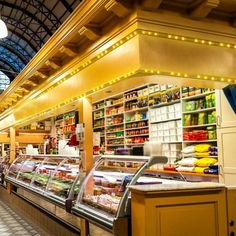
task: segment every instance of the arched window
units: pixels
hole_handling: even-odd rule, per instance
[[[10,80],[6,74],[4,74],[1,70],[0,73],[0,93],[6,89],[9,85],[10,84]]]

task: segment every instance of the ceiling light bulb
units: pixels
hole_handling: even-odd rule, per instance
[[[8,36],[8,32],[7,27],[4,21],[0,19],[0,38],[4,38]]]

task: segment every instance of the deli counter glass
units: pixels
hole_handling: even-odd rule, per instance
[[[11,165],[8,170],[5,179],[6,181],[11,183],[17,187],[22,187],[26,189],[34,192],[58,204],[58,205],[65,206],[66,200],[70,199],[72,200],[76,198],[80,189],[81,182],[84,174],[81,168],[81,161],[79,157],[72,157],[52,155],[20,155]]]
[[[160,179],[144,175],[146,169],[150,166],[159,162],[166,162],[166,158],[154,158],[139,156],[103,156],[96,164],[84,181],[74,206],[72,208],[72,212],[77,215],[88,220],[90,222],[110,231],[114,231],[115,225],[119,225],[119,221],[126,218],[128,220],[130,213],[130,194],[128,188],[125,187],[130,184],[154,184],[161,183]],[[121,225],[116,228],[121,228]]]

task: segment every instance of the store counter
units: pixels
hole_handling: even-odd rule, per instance
[[[201,236],[219,236],[228,235],[227,228],[226,187],[222,184],[209,182],[195,183],[165,183],[154,185],[143,185],[129,186],[132,196],[131,200],[132,230],[132,235],[139,236]]]

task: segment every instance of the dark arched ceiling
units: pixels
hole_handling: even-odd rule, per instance
[[[7,75],[11,81],[15,78],[31,59],[39,50],[79,4],[83,0],[9,0],[0,0],[0,9],[1,19],[6,23],[8,30],[8,37],[0,40],[0,71]]]

